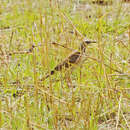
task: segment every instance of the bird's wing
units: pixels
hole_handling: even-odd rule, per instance
[[[76,51],[72,53],[59,64],[50,72],[51,73],[47,75],[44,79],[45,79],[52,75],[57,71],[60,71],[64,68],[68,68],[72,66],[72,64],[78,63],[77,62],[80,57],[81,55],[82,54],[78,51]]]

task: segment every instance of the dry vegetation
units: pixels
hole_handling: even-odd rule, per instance
[[[87,0],[38,0],[1,0],[0,3],[0,126],[1,130],[21,130],[28,129],[33,130],[52,129],[93,130],[107,130],[111,129],[116,130],[120,129],[125,130],[130,129],[130,46],[130,5],[129,1],[114,0],[109,3],[109,1],[103,2]],[[40,79],[44,77],[59,63],[73,51],[77,49],[84,38],[92,39],[97,41],[97,43],[87,46],[86,51],[86,59],[83,64],[74,66],[74,70],[64,70],[55,74],[44,81],[40,82]],[[58,45],[50,44],[53,42],[60,44]]]

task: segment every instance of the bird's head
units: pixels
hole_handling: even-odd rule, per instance
[[[83,43],[87,44],[96,43],[96,41],[86,40],[84,40]]]
[[[96,41],[86,40],[84,40],[81,44],[80,48],[81,50],[81,51],[85,52],[86,46],[87,45],[92,43],[96,43]]]

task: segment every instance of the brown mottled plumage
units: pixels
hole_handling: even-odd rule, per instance
[[[66,58],[51,71],[50,74],[49,74],[45,77],[42,79],[40,80],[42,81],[46,79],[50,76],[54,74],[56,71],[61,71],[64,67],[65,69],[69,68],[75,64],[79,63],[80,62],[82,58],[84,53],[85,53],[86,45],[86,44],[95,43],[95,41],[85,41],[82,43],[81,44],[79,48],[79,51],[75,51]]]

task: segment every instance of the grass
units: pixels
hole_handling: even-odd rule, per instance
[[[116,130],[121,129],[130,129],[130,114],[129,110],[130,102],[129,103],[130,95],[130,60],[129,56],[130,48],[130,28],[129,3],[124,3],[117,0],[111,5],[104,6],[95,4],[91,4],[91,1],[80,1],[80,3],[72,0],[68,1],[60,1],[52,0],[41,1],[29,0],[25,1],[21,0],[0,1],[0,83],[0,129],[10,129],[14,130],[19,129],[75,129],[105,130],[110,129]],[[86,53],[87,59],[82,65],[78,66],[72,71],[71,70],[59,72],[42,82],[38,81],[43,77],[74,50],[78,49],[80,43],[85,37],[97,41],[97,44],[89,45],[86,49]],[[66,47],[56,46],[50,43],[54,41],[61,45]]]

